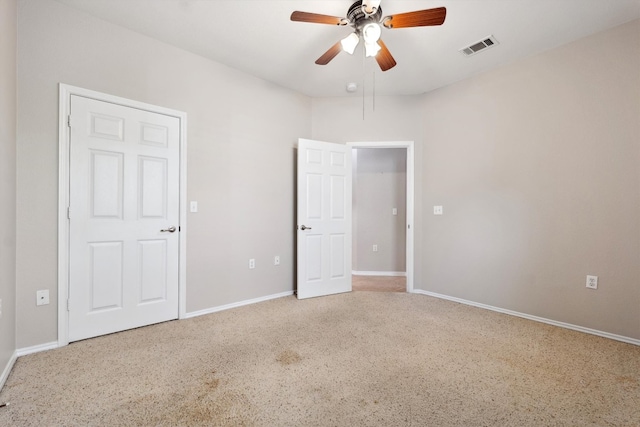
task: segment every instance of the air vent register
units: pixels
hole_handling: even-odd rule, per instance
[[[488,37],[471,45],[461,49],[460,50],[461,53],[466,56],[471,56],[498,44],[498,42],[493,35]]]

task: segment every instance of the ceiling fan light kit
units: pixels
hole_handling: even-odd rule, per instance
[[[375,57],[381,49],[380,45],[376,42],[374,43],[365,43],[365,56],[368,57]]]
[[[351,33],[350,35],[341,40],[341,45],[343,50],[349,54],[353,54],[359,42],[359,36],[355,33]]]
[[[356,0],[348,10],[346,18],[337,17],[306,12],[294,11],[289,19],[293,21],[344,26],[349,25],[354,28],[354,32],[338,42],[316,60],[317,65],[326,65],[342,50],[352,55],[361,38],[363,39],[366,57],[375,57],[382,71],[387,71],[395,66],[396,62],[381,38],[382,26],[388,29],[405,28],[424,26],[434,26],[441,25],[446,17],[446,8],[442,7],[392,15],[382,18],[382,10],[380,6],[381,0]]]
[[[364,40],[367,44],[377,43],[381,36],[381,29],[379,23],[368,23],[363,27],[362,32],[362,36]]]

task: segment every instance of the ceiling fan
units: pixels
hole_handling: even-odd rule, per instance
[[[344,26],[351,25],[355,31],[335,44],[314,62],[320,65],[326,65],[339,53],[343,50],[352,55],[361,38],[364,43],[366,56],[375,58],[382,71],[386,71],[397,65],[395,60],[381,38],[381,27],[392,29],[425,26],[435,26],[443,24],[446,16],[446,8],[442,7],[397,14],[382,18],[381,0],[357,0],[349,8],[345,18],[306,12],[294,11],[289,18],[293,21]]]

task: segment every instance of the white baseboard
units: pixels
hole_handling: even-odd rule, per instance
[[[58,348],[59,346],[58,342],[57,341],[33,346],[19,349],[16,350],[18,357],[24,356],[30,354],[49,350]]]
[[[395,277],[407,276],[407,272],[385,271],[352,271],[352,275],[365,276],[397,276]]]
[[[293,295],[293,291],[289,291],[276,294],[266,296],[253,299],[247,300],[242,301],[221,306],[214,307],[189,313],[186,313],[183,319],[191,318],[226,310],[240,307],[270,300],[289,296]]]
[[[214,307],[207,309],[194,312],[188,313],[182,318],[185,319],[199,316],[225,310],[270,300],[293,295],[293,291],[289,291],[281,293],[270,295],[263,297],[238,302],[222,306]],[[24,348],[16,350],[14,357],[15,358],[34,353],[58,348],[59,345],[57,341]],[[11,369],[15,360],[10,362],[10,366],[7,371]],[[1,381],[4,377],[0,377]]]
[[[57,341],[53,342],[34,346],[15,350],[13,354],[2,373],[0,377],[0,391],[3,387],[18,357],[24,356],[30,354],[53,349],[60,347],[59,346]]]
[[[420,294],[442,299],[489,310],[522,318],[560,327],[585,333],[640,346],[640,339],[636,339],[593,329],[540,317],[497,307],[445,295],[418,289],[414,289],[413,293]]]
[[[13,355],[12,355],[4,369],[0,377],[0,390],[2,390],[9,375],[18,357],[17,351],[14,351]]]

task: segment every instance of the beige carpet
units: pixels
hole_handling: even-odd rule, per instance
[[[0,396],[0,401],[10,401],[12,405],[0,409],[0,426],[217,426],[638,426],[640,421],[640,347],[415,294],[371,292],[355,292],[301,301],[289,297],[182,321],[170,322],[76,343],[63,348],[19,358]]]
[[[388,276],[372,276],[352,275],[352,287],[353,291],[366,291],[389,292],[406,292],[406,277]]]

